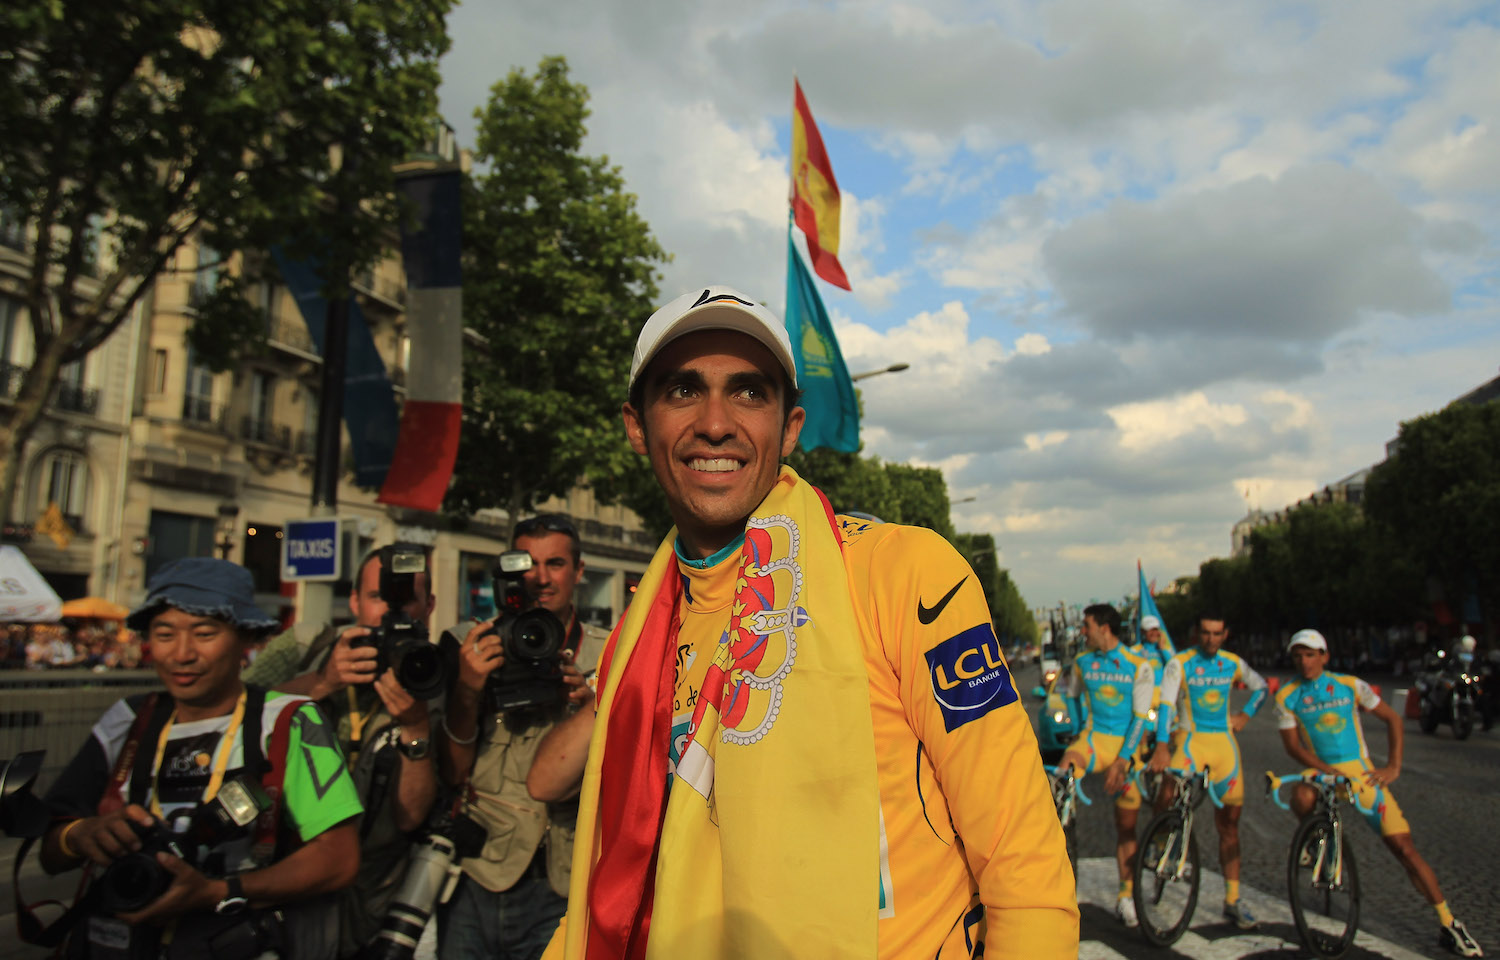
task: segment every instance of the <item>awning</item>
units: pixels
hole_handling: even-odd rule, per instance
[[[89,618],[112,621],[124,621],[130,612],[126,607],[100,597],[84,597],[65,602],[61,608],[61,616],[67,618]]]
[[[60,619],[62,605],[60,599],[47,582],[35,569],[19,548],[9,545],[0,546],[0,622],[56,622]]]

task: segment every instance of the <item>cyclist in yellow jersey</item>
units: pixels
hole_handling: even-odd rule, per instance
[[[1059,763],[1059,775],[1071,767],[1080,778],[1090,772],[1106,771],[1106,791],[1116,795],[1117,858],[1120,880],[1115,914],[1127,928],[1138,924],[1131,887],[1137,843],[1136,828],[1142,796],[1133,784],[1122,789],[1130,757],[1136,753],[1146,728],[1154,686],[1149,662],[1124,646],[1117,638],[1122,616],[1109,604],[1095,604],[1084,609],[1084,634],[1090,649],[1075,660],[1068,675],[1066,692],[1076,716],[1083,714],[1080,705],[1087,704],[1087,721]]]
[[[1326,640],[1317,630],[1305,629],[1293,634],[1287,649],[1300,676],[1279,688],[1275,699],[1281,736],[1287,753],[1311,772],[1348,776],[1360,804],[1375,811],[1366,818],[1405,869],[1413,884],[1439,915],[1441,945],[1463,957],[1483,956],[1480,946],[1449,909],[1433,870],[1416,850],[1408,824],[1389,788],[1401,772],[1403,737],[1402,718],[1362,680],[1324,670],[1329,658]],[[1370,758],[1358,715],[1361,709],[1372,713],[1386,724],[1388,735],[1387,765],[1377,768]],[[1305,816],[1313,807],[1317,795],[1311,786],[1297,784],[1290,802],[1298,817]]]
[[[677,527],[658,550],[601,664],[596,705],[555,728],[539,748],[528,784],[582,783],[569,912],[546,954],[547,959],[802,956],[825,958],[1073,958],[1078,951],[1078,914],[1071,871],[1035,741],[973,571],[942,537],[928,530],[834,516],[816,489],[779,462],[796,444],[805,413],[798,405],[795,362],[785,326],[772,312],[726,287],[711,287],[671,302],[646,322],[637,345],[624,417],[628,440],[651,464]]]
[[[1156,773],[1170,766],[1177,769],[1209,769],[1212,782],[1224,805],[1215,810],[1221,868],[1227,886],[1223,914],[1243,930],[1259,926],[1248,906],[1239,899],[1239,842],[1238,825],[1244,800],[1244,785],[1236,734],[1261,706],[1267,695],[1267,682],[1239,656],[1221,649],[1230,632],[1222,616],[1211,612],[1201,615],[1197,624],[1197,646],[1174,655],[1164,669],[1158,720],[1158,741],[1148,768]],[[1230,691],[1239,680],[1251,691],[1242,712],[1230,714]],[[1165,810],[1176,794],[1170,781],[1157,793],[1156,808]],[[1179,728],[1169,743],[1168,736],[1175,715],[1179,718]]]

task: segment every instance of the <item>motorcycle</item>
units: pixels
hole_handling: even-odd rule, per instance
[[[1418,679],[1415,685],[1420,694],[1419,723],[1423,733],[1434,734],[1441,723],[1449,723],[1452,727],[1455,739],[1464,740],[1472,733],[1476,720],[1480,718],[1479,702],[1480,688],[1479,679],[1466,664],[1448,662],[1443,653],[1439,652],[1435,668]]]

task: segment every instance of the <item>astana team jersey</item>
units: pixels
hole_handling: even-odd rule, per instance
[[[1354,677],[1323,671],[1314,680],[1296,679],[1281,687],[1276,696],[1278,726],[1284,730],[1298,729],[1302,740],[1323,763],[1332,764],[1369,759],[1358,713],[1359,707],[1372,711],[1380,702],[1380,698],[1367,683]]]
[[[839,517],[868,671],[881,810],[880,877],[870,879],[870,896],[879,896],[878,957],[968,958],[987,940],[995,957],[1053,955],[1059,942],[1077,943],[1075,892],[1035,738],[994,633],[982,589],[967,565],[945,540],[929,530]],[[738,543],[700,569],[678,558],[683,585],[670,760],[673,772],[710,662],[725,630],[739,565]]]
[[[1081,735],[1093,732],[1124,738],[1121,753],[1128,755],[1137,749],[1145,729],[1155,690],[1150,663],[1122,644],[1107,652],[1092,650],[1076,658],[1067,679],[1066,694],[1073,702],[1075,715],[1080,715],[1079,702],[1087,707],[1087,719]]]
[[[1179,727],[1189,732],[1208,733],[1231,733],[1229,722],[1230,692],[1237,679],[1252,692],[1244,708],[1245,714],[1253,716],[1267,696],[1266,681],[1236,654],[1221,650],[1211,657],[1203,655],[1198,647],[1174,654],[1164,667],[1157,729],[1158,739],[1164,741],[1171,731],[1174,712],[1180,709]]]

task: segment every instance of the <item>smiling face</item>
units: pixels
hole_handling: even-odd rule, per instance
[[[743,533],[745,521],[765,497],[777,478],[781,459],[794,448],[806,414],[799,406],[784,415],[785,373],[770,351],[751,336],[733,331],[715,330],[686,334],[662,348],[642,375],[641,410],[628,403],[622,408],[627,435],[635,452],[647,455],[665,493],[685,549],[696,559],[709,556]]]
[[[229,712],[241,687],[239,676],[246,645],[240,633],[234,626],[216,618],[201,616],[170,607],[153,617],[147,629],[148,640],[157,673],[171,695],[178,702],[180,719],[195,719]]]

